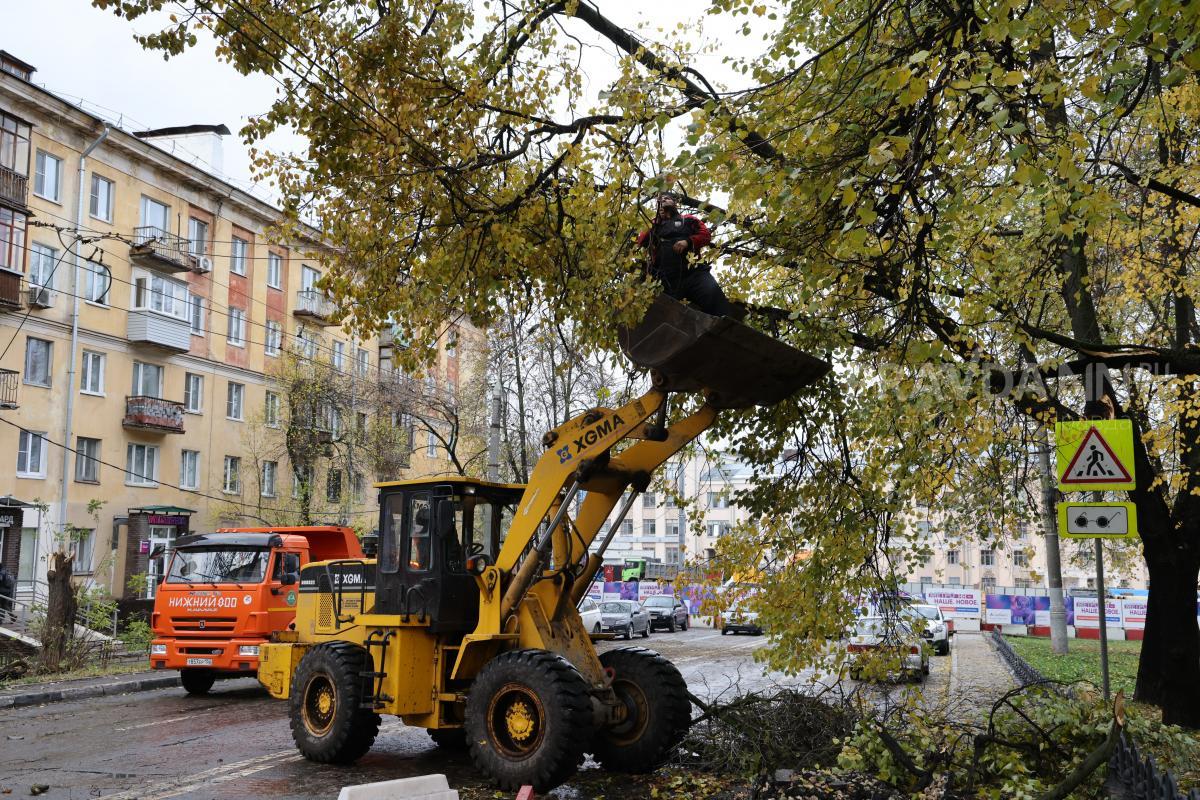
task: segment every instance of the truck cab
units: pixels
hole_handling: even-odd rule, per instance
[[[258,668],[260,647],[274,632],[286,630],[295,618],[301,568],[313,561],[363,557],[362,549],[352,529],[338,526],[312,526],[306,527],[230,528],[178,538],[156,595],[151,622],[154,633],[150,658],[152,669],[179,669],[185,690],[198,695],[208,691],[218,675],[255,675]]]

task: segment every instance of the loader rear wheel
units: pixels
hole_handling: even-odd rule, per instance
[[[210,669],[181,669],[180,676],[181,684],[189,695],[200,695],[207,694],[215,682],[215,673]]]
[[[500,654],[486,664],[475,679],[466,702],[465,723],[471,755],[476,766],[495,780],[501,789],[513,792],[528,783],[539,793],[546,792],[560,784],[577,769],[592,728],[593,716],[587,684],[577,670],[561,656],[541,650],[518,650]]]
[[[600,654],[600,664],[613,670],[612,688],[626,710],[625,720],[616,725],[596,732],[593,748],[594,756],[608,770],[636,773],[649,772],[659,766],[679,743],[690,724],[691,710],[686,684],[677,668],[659,654],[644,648],[621,648]]]
[[[363,697],[361,672],[370,671],[371,661],[369,654],[361,647],[345,642],[332,642],[314,646],[303,655],[293,678],[289,703],[292,735],[298,749],[309,760],[322,763],[345,764],[353,763],[370,749],[378,732],[381,717],[371,710],[360,708]]]

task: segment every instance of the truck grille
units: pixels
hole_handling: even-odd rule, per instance
[[[175,631],[194,633],[216,633],[231,632],[235,630],[237,617],[182,618],[174,617],[170,620]]]

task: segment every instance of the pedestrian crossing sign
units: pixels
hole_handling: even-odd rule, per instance
[[[1058,475],[1058,488],[1063,491],[1120,490],[1133,489],[1135,485],[1132,428],[1131,420],[1065,421],[1055,424]]]

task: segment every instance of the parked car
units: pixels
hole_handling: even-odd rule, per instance
[[[585,597],[580,602],[578,609],[584,628],[591,633],[600,633],[602,630],[602,615],[599,604],[595,601],[589,598]]]
[[[650,613],[635,601],[627,600],[616,600],[600,603],[603,630],[623,635],[624,639],[630,639],[634,634],[639,633],[644,637],[648,637],[650,633]]]
[[[721,635],[743,631],[756,635],[761,635],[763,630],[759,621],[759,616],[757,612],[748,609],[744,601],[739,600],[723,613],[721,619]]]
[[[932,644],[937,655],[948,655],[950,651],[950,638],[953,634],[946,622],[939,607],[927,604],[914,604],[909,606],[909,610],[921,618],[917,621],[921,623],[921,637]]]
[[[651,629],[664,628],[673,633],[678,629],[686,631],[689,626],[689,616],[687,606],[678,598],[671,595],[655,595],[647,598],[642,605],[650,614],[650,621]]]
[[[894,614],[886,616],[869,616],[858,619],[847,645],[850,667],[850,677],[855,680],[862,680],[867,660],[875,657],[892,659],[897,670],[915,680],[920,680],[929,673],[929,656],[928,649],[922,638],[914,629],[912,616],[904,614]]]

